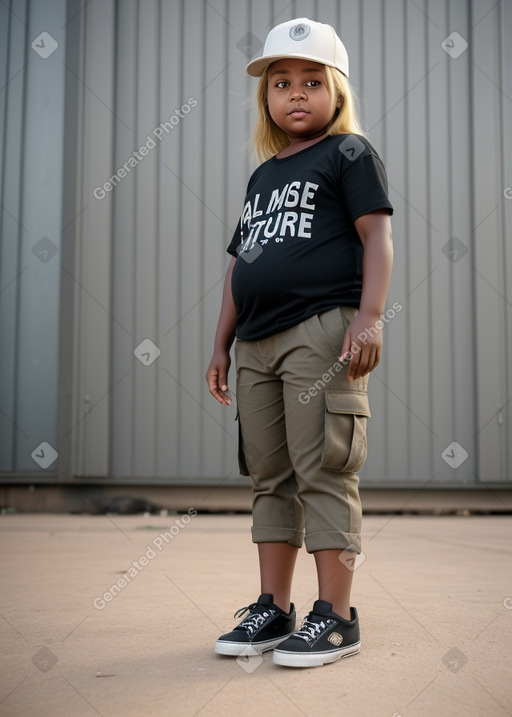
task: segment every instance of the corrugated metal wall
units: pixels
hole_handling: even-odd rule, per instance
[[[243,70],[251,56],[259,53],[270,26],[301,15],[333,24],[348,47],[352,81],[361,99],[364,125],[385,162],[394,206],[395,268],[388,304],[399,302],[404,307],[386,327],[384,357],[370,384],[369,460],[361,476],[363,485],[470,485],[511,480],[512,467],[510,419],[512,334],[510,322],[512,176],[511,171],[511,54],[512,8],[510,2],[451,0],[332,0],[293,2],[214,0],[129,0],[91,3],[68,1],[66,100],[61,317],[60,475],[152,480],[237,479],[234,408],[222,409],[209,395],[204,378],[219,310],[223,277],[228,260],[225,249],[237,220],[252,165],[245,148],[254,116],[246,101],[256,84]]]
[[[58,443],[59,331],[59,303],[63,157],[63,122],[65,66],[62,61],[66,36],[66,0],[47,0],[43,3],[14,0],[8,4],[0,3],[0,155],[1,161],[0,214],[0,471],[21,471],[38,469],[30,454],[43,440],[55,447]]]

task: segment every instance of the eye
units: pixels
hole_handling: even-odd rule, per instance
[[[283,88],[289,85],[289,83],[285,80],[284,80],[277,82],[276,85],[277,88]]]
[[[306,83],[308,87],[317,87],[321,85],[321,82],[318,80],[311,80]]]

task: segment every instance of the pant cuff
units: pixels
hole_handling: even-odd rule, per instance
[[[299,548],[303,546],[304,535],[303,531],[292,529],[277,527],[252,527],[252,540],[254,543],[271,542],[284,542]]]
[[[333,549],[345,550],[349,548],[357,554],[361,554],[361,535],[356,533],[347,533],[336,531],[320,531],[307,534],[305,538],[306,549],[309,554],[320,550]]]

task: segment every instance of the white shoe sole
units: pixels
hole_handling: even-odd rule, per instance
[[[272,649],[288,638],[292,633],[276,639],[268,640],[264,642],[255,643],[219,641],[216,642],[214,652],[217,654],[231,656],[249,655],[253,656],[257,654],[260,655],[264,652]]]
[[[273,657],[273,662],[278,665],[292,667],[314,667],[333,662],[360,652],[361,641],[345,648],[326,652],[312,653],[308,653],[290,652],[282,650],[274,650]]]

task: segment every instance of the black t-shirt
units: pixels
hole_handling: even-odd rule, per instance
[[[236,336],[243,340],[257,340],[274,334],[298,324],[314,315],[342,306],[359,307],[362,287],[362,263],[363,247],[353,222],[366,213],[385,208],[392,214],[393,208],[387,196],[387,181],[384,166],[369,141],[359,135],[338,135],[328,137],[293,155],[280,159],[272,157],[257,168],[249,180],[244,207],[237,229],[227,250],[236,260],[232,276],[232,292],[237,313]]]

